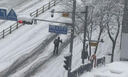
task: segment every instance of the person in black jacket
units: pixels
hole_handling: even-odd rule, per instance
[[[59,36],[58,38],[54,40],[54,50],[53,54],[58,54],[58,51],[59,43],[62,43],[62,39],[61,41]]]

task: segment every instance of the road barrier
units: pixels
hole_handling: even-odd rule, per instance
[[[97,66],[101,65],[105,65],[105,57],[100,57],[102,58],[98,58],[97,61]]]
[[[90,71],[91,71],[91,70],[93,67],[93,61],[90,62],[90,63],[80,66],[80,67],[73,71],[69,74],[70,76],[71,77],[78,77],[85,72]]]
[[[93,67],[93,61],[90,62],[90,63],[83,65],[71,72],[70,72],[69,76],[70,75],[69,77],[78,77],[84,73],[85,72],[91,71]],[[100,57],[102,58],[98,58],[97,61],[97,66],[99,66],[99,64],[102,65],[100,64],[105,65],[105,57]]]
[[[22,24],[14,23],[14,24],[0,32],[0,39],[1,39],[10,34],[17,29],[22,26],[24,25]]]

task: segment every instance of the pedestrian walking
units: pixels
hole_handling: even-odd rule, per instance
[[[59,43],[62,43],[62,39],[61,41],[59,36],[58,38],[54,40],[54,49],[53,54],[56,55],[54,54],[58,55],[58,51]]]

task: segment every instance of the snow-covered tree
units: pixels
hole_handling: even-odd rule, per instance
[[[111,62],[113,61],[114,51],[116,46],[116,42],[120,31],[121,22],[123,10],[123,8],[121,4],[123,3],[123,1],[117,0],[80,0],[78,1],[77,2],[77,12],[85,11],[85,6],[89,6],[88,21],[87,20],[88,24],[87,38],[91,40],[92,34],[95,30],[98,30],[98,38],[95,38],[95,40],[100,41],[101,39],[101,35],[102,37],[103,32],[107,32],[111,41],[112,41],[112,57]],[[76,16],[76,23],[77,25],[81,24],[82,25],[78,27],[82,29],[83,29],[84,23],[84,14],[78,13]],[[66,4],[66,9],[70,10],[71,12],[72,8],[72,0],[65,0]],[[96,46],[94,53],[95,55],[97,52],[98,46]],[[89,44],[90,56],[92,55],[91,51],[91,47]]]

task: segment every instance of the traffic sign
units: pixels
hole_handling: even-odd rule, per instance
[[[6,19],[6,15],[7,11],[6,9],[0,9],[0,19]]]
[[[11,9],[7,16],[7,19],[10,20],[17,21],[17,16],[14,10],[12,9]]]
[[[93,46],[97,46],[99,44],[96,42],[90,42],[90,45]]]
[[[69,13],[62,13],[62,16],[65,17],[69,17]]]
[[[49,32],[51,32],[59,34],[67,34],[68,28],[65,26],[59,26],[53,25],[49,25]]]
[[[7,10],[5,9],[0,9],[0,19],[8,20],[17,21],[17,16],[14,10],[12,8],[8,14],[7,15]]]

